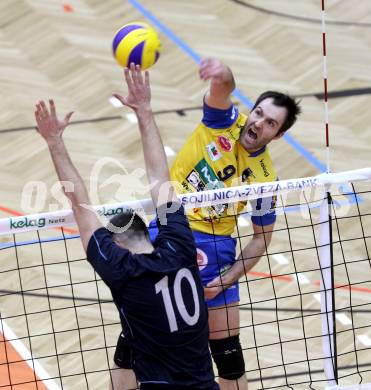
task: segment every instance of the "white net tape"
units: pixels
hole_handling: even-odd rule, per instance
[[[285,180],[235,187],[225,188],[181,195],[178,198],[186,208],[214,205],[222,203],[232,203],[267,197],[274,195],[278,196],[297,191],[301,191],[309,189],[323,189],[328,186],[360,181],[371,180],[371,168],[365,168],[338,173],[322,174],[317,176]],[[8,234],[38,230],[45,228],[68,226],[75,225],[75,221],[73,215],[72,210],[60,210],[60,211],[0,219],[0,234]],[[97,206],[94,207],[98,214],[107,216],[114,215],[120,212],[125,208],[129,208],[147,214],[154,214],[154,208],[151,199],[145,199],[136,201]]]

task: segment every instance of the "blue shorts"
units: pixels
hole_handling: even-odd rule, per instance
[[[193,231],[197,249],[197,259],[202,283],[204,287],[211,281],[225,272],[234,264],[236,255],[236,239],[229,236],[221,236]],[[236,283],[228,288],[211,300],[206,300],[208,307],[215,307],[222,306],[239,301],[239,285],[237,281]],[[149,233],[151,241],[154,242],[158,232],[156,221],[152,220],[149,226]]]

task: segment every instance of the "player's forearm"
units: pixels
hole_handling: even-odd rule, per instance
[[[210,87],[208,92],[205,97],[205,103],[211,107],[226,110],[232,105],[231,94],[235,87],[235,81],[231,69],[218,60],[205,60],[200,67],[200,76],[204,79],[210,79]]]
[[[161,138],[152,112],[149,108],[137,111],[138,122],[142,140],[143,151],[148,179],[151,186],[151,195],[156,206],[158,203],[160,190],[167,194],[170,187],[170,179],[166,156]],[[171,199],[166,199],[166,201]]]
[[[68,185],[63,185],[64,193],[71,202],[72,208],[78,207],[84,204],[90,204],[89,197],[84,183],[80,175],[71,160],[62,138],[58,141],[48,142],[48,146],[58,177],[61,182],[68,182]]]
[[[239,280],[243,276],[251,270],[258,262],[265,252],[269,244],[270,240],[261,235],[262,236],[255,236],[243,250],[234,264],[230,269],[222,278],[222,284],[226,286],[233,284]]]

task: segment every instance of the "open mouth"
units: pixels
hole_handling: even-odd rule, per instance
[[[250,138],[254,140],[255,140],[257,139],[257,135],[250,127],[247,132],[249,137]]]

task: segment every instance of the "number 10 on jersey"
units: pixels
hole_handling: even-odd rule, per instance
[[[199,298],[195,281],[190,270],[186,268],[181,268],[177,273],[175,277],[173,289],[176,307],[180,315],[187,325],[192,326],[196,324],[200,316],[200,309]],[[178,326],[169,288],[169,280],[168,276],[164,276],[160,281],[155,284],[155,288],[156,294],[161,293],[167,317],[169,323],[170,331],[174,332],[178,330]],[[187,281],[191,287],[195,310],[193,315],[189,314],[184,303],[184,300],[181,287],[183,279]]]

